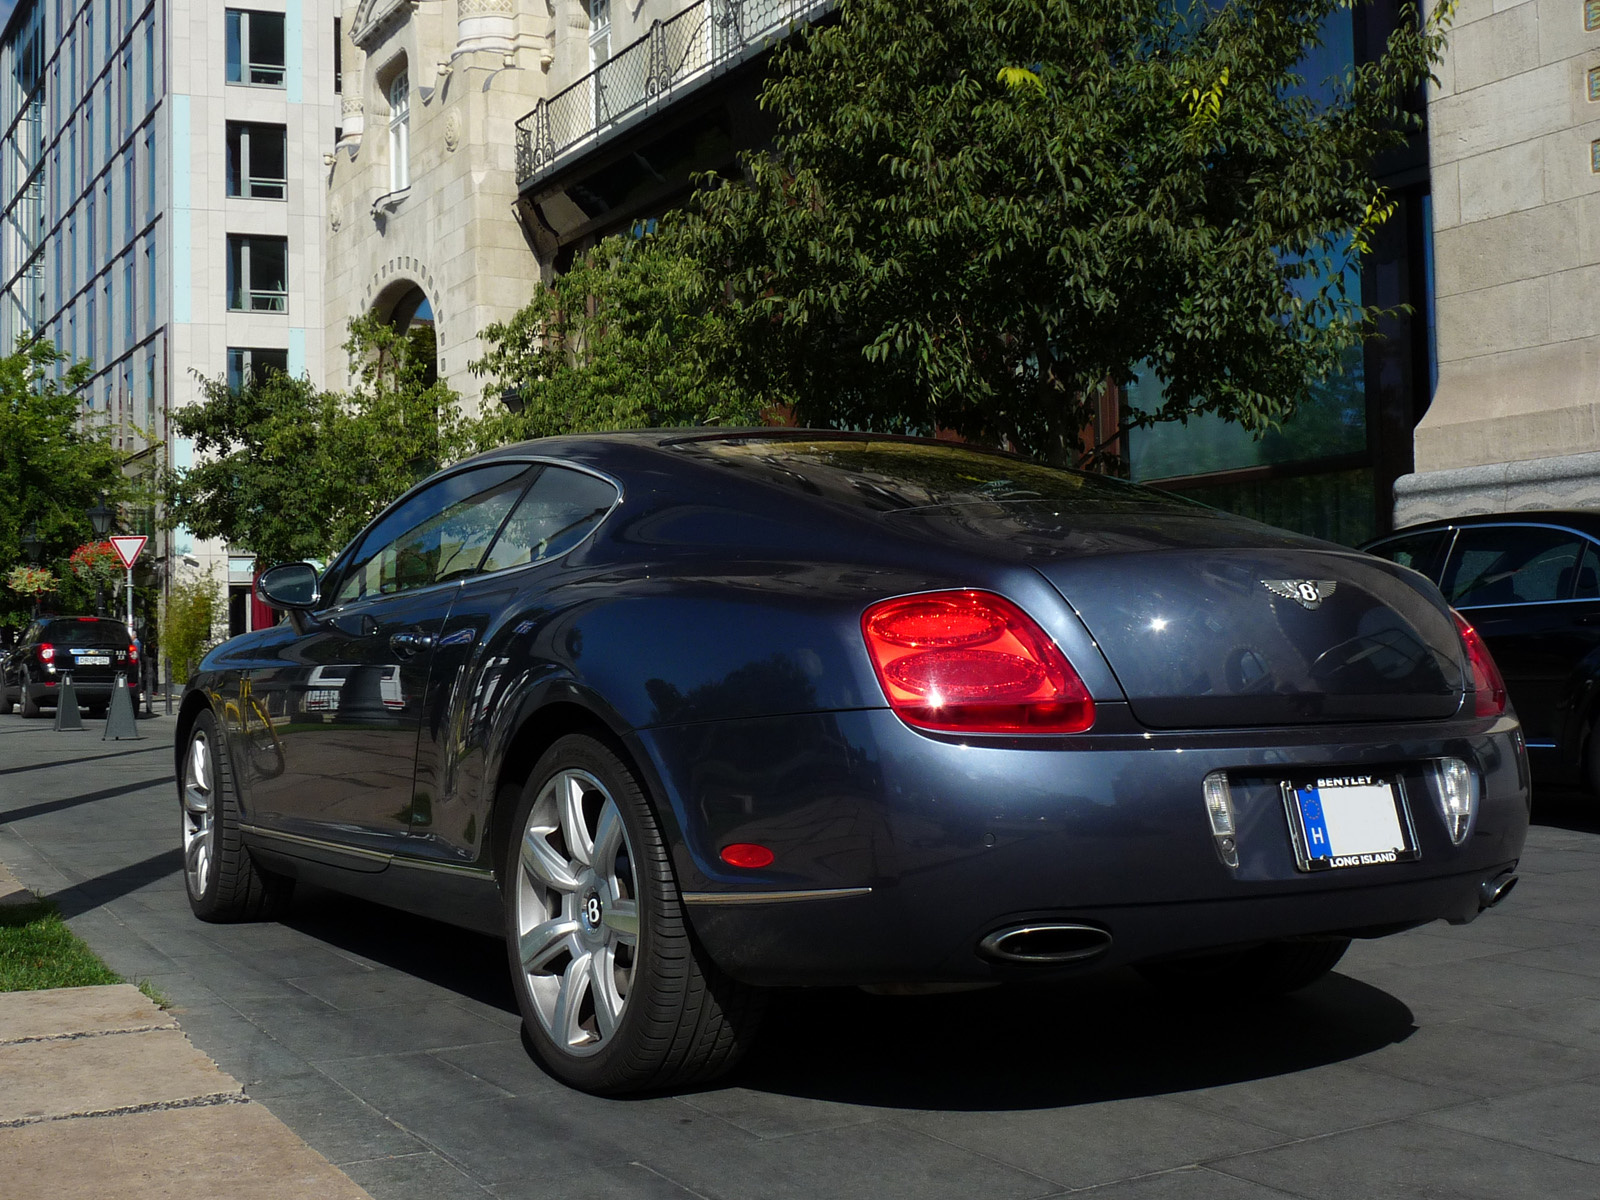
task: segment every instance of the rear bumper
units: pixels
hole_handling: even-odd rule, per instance
[[[81,682],[74,677],[73,689],[79,703],[92,702],[108,702],[116,689],[114,680],[90,680]],[[27,683],[23,690],[33,702],[55,705],[62,690],[59,681]],[[133,698],[137,700],[139,693],[137,679],[129,679],[127,689]]]
[[[883,709],[656,730],[641,735],[644,755],[684,834],[677,867],[695,930],[713,958],[734,976],[756,983],[872,983],[996,978],[1020,969],[978,955],[982,938],[1013,923],[1044,919],[1093,925],[1112,934],[1108,950],[1070,969],[1082,971],[1297,935],[1388,932],[1438,919],[1465,921],[1477,916],[1479,885],[1516,864],[1528,825],[1528,773],[1514,721],[1086,737],[977,745],[916,734]],[[1400,777],[1421,852],[1419,860],[1308,874],[1296,870],[1279,780],[1354,768]],[[1463,846],[1452,845],[1425,779],[1428,761],[1447,755],[1473,764],[1483,792],[1475,825]],[[1238,827],[1239,867],[1224,865],[1209,829],[1200,782],[1213,769],[1230,772]],[[775,851],[773,867],[746,873],[720,864],[716,851],[731,842],[757,842]]]

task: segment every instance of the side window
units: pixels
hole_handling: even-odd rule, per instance
[[[1600,599],[1600,557],[1594,544],[1586,543],[1578,571],[1572,598],[1582,600]]]
[[[488,545],[527,482],[530,472],[525,463],[509,463],[477,468],[444,478],[390,510],[368,533],[344,569],[333,603],[342,604],[370,595],[390,594],[448,581],[476,571]]]
[[[582,472],[559,467],[545,467],[509,518],[482,565],[485,572],[530,564],[565,552],[580,543],[606,515],[618,497],[614,485]]]
[[[1370,547],[1369,552],[1422,573],[1434,580],[1438,579],[1438,560],[1451,530],[1438,529],[1419,533],[1395,537]]]
[[[1576,535],[1559,529],[1511,526],[1462,526],[1445,573],[1442,589],[1450,603],[1458,607],[1477,607],[1504,604],[1543,602],[1568,599],[1576,583],[1580,559],[1586,543]]]

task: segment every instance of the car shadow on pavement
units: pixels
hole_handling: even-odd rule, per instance
[[[302,883],[297,886],[292,907],[281,923],[337,948],[510,1013],[516,1013],[504,941],[398,910]]]
[[[1128,970],[1068,985],[1020,987],[929,997],[882,997],[851,990],[788,991],[775,995],[764,1037],[731,1082],[758,1091],[889,1108],[980,1111],[1050,1108],[1180,1092],[1289,1073],[1356,1057],[1407,1038],[1416,1028],[1408,1006],[1386,992],[1336,973],[1299,994],[1267,1001],[1234,1001],[1199,990],[1184,993],[1155,989]]]

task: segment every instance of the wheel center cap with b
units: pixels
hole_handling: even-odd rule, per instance
[[[602,929],[604,912],[598,889],[591,887],[581,895],[579,909],[579,919],[586,934],[598,934]]]

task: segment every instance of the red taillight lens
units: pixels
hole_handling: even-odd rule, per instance
[[[137,644],[130,643],[128,647],[127,660],[130,665],[137,665],[139,658],[139,654]]]
[[[54,661],[56,651],[53,645],[48,643],[41,643],[37,648],[37,654],[40,661],[47,664]]]
[[[862,618],[863,635],[879,681],[893,710],[907,723],[920,728],[948,732],[999,733],[1080,733],[1092,727],[1095,707],[1082,680],[1052,640],[1018,606],[996,594],[977,591],[949,591],[885,600],[868,608]]]
[[[758,869],[772,864],[775,859],[774,853],[764,845],[749,843],[734,843],[724,847],[720,852],[721,859],[731,866],[747,869]]]
[[[1472,674],[1474,715],[1480,717],[1502,715],[1507,709],[1507,692],[1501,675],[1483,639],[1461,614],[1452,609],[1452,614],[1467,651]]]

